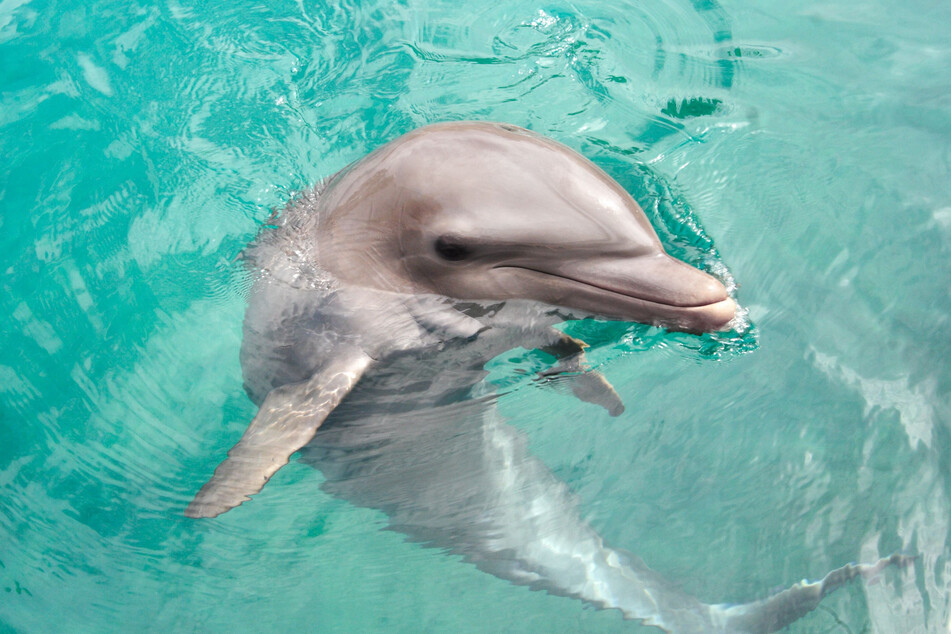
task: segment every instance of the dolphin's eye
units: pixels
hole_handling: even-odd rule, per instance
[[[471,250],[454,237],[442,236],[435,241],[435,249],[438,255],[442,258],[449,261],[460,261],[467,258],[471,254]]]

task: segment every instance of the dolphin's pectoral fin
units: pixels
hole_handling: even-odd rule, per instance
[[[612,416],[619,416],[625,409],[623,402],[610,382],[598,371],[588,369],[584,351],[588,344],[580,340],[555,330],[557,337],[555,342],[539,349],[558,358],[558,363],[548,370],[539,373],[543,380],[554,376],[563,375],[569,378],[572,392],[580,400],[601,406]]]
[[[602,407],[607,410],[610,415],[616,417],[624,412],[625,407],[620,397],[606,377],[598,371],[586,369],[583,357],[579,355],[577,357],[561,361],[555,366],[538,374],[542,380],[549,380],[556,376],[566,378],[573,394],[579,399]]]
[[[194,518],[215,517],[249,500],[249,496],[260,491],[271,476],[289,461],[291,455],[307,444],[330,413],[353,388],[373,360],[361,350],[354,348],[342,352],[320,372],[305,381],[276,388],[269,393],[241,439],[228,453],[228,458],[217,467],[213,476],[201,489],[185,510],[185,515]]]
[[[573,394],[580,400],[598,405],[607,410],[612,417],[618,416],[624,412],[625,407],[620,397],[606,377],[596,371],[588,371],[582,374],[573,375],[570,384]]]

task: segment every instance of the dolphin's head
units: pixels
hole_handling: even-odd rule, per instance
[[[355,282],[390,290],[434,293],[465,300],[528,299],[608,318],[656,324],[673,329],[697,332],[724,329],[734,317],[736,306],[719,280],[666,254],[658,238],[640,207],[619,184],[587,159],[560,144],[515,126],[485,123],[451,123],[426,127],[388,144],[336,178],[328,189],[328,208],[333,210],[323,223],[322,249],[334,251],[330,266],[336,274]]]

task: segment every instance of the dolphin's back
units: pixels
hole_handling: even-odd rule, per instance
[[[711,632],[760,634],[777,631],[813,610],[824,596],[856,577],[868,577],[890,564],[903,564],[908,560],[896,556],[871,565],[846,565],[815,583],[801,582],[766,599],[743,605],[708,605],[687,594],[650,569],[637,556],[607,546],[597,532],[581,518],[573,493],[539,460],[530,453],[524,436],[500,417],[495,402],[496,398],[483,383],[482,355],[460,346],[454,363],[405,355],[366,379],[330,417],[302,453],[302,459],[323,472],[325,491],[358,505],[384,511],[391,526],[414,541],[451,552],[491,574],[539,590],[583,600],[599,608],[617,608],[627,617],[680,634],[698,634]],[[452,385],[466,385],[466,393],[452,393]]]
[[[581,519],[573,494],[544,464],[529,453],[525,437],[500,418],[491,398],[475,396],[468,400],[421,410],[386,412],[376,408],[368,415],[356,416],[357,408],[366,404],[355,389],[353,409],[339,408],[302,453],[303,460],[320,469],[326,477],[323,487],[327,492],[356,504],[385,511],[391,527],[409,536],[411,540],[452,552],[485,571],[508,580],[559,595],[579,598],[600,607],[621,609],[626,616],[659,625],[679,622],[676,632],[712,632],[708,607],[670,586],[635,557],[607,547],[597,533]]]

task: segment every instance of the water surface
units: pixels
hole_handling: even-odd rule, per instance
[[[675,254],[717,263],[734,278],[755,329],[744,339],[720,341],[613,323],[570,325],[594,346],[589,354],[628,404],[620,418],[523,377],[539,362],[522,350],[491,362],[492,379],[504,388],[499,409],[528,436],[531,448],[580,496],[583,514],[612,544],[636,552],[660,573],[706,601],[745,601],[846,563],[901,551],[921,555],[914,568],[836,593],[791,631],[947,632],[951,573],[951,365],[951,177],[951,8],[932,2],[745,3],[704,1],[498,3],[468,7],[445,1],[227,3],[3,0],[0,5],[0,584],[0,631],[141,631],[630,631],[618,614],[509,584],[383,528],[386,516],[330,497],[320,490],[321,474],[299,463],[283,468],[255,501],[209,523],[187,520],[181,511],[255,413],[241,386],[240,348],[245,279],[233,261],[272,213],[295,193],[405,131],[442,119],[502,119],[551,136],[591,157],[636,195]]]

